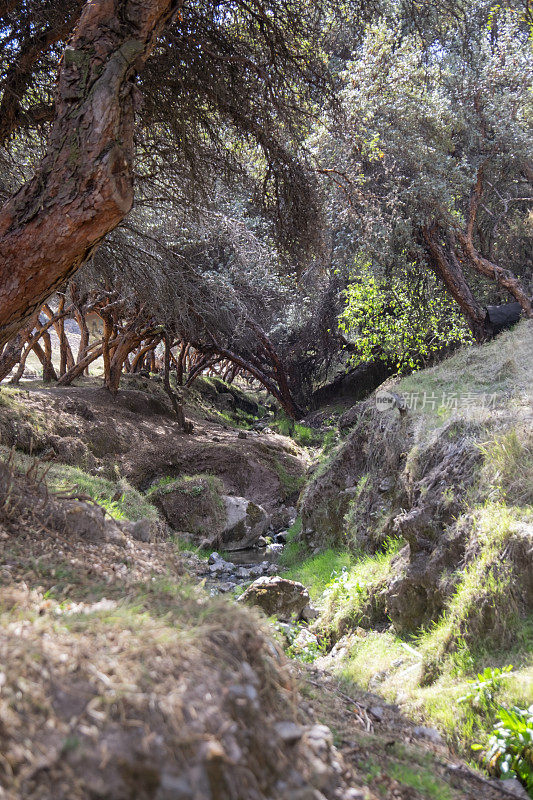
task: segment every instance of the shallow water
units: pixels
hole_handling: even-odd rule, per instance
[[[250,566],[259,564],[264,561],[268,561],[275,563],[278,561],[280,553],[279,552],[267,553],[266,548],[248,548],[241,550],[228,552],[223,554],[224,559],[239,566]]]

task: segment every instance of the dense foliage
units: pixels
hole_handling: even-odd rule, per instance
[[[422,275],[414,269],[405,268],[401,273],[398,269],[388,280],[373,273],[369,263],[359,269],[346,291],[346,305],[339,318],[340,329],[355,342],[352,359],[358,363],[372,361],[377,358],[392,363],[399,373],[408,372],[427,364],[448,347],[471,341],[468,329],[452,300],[445,294],[432,275]]]
[[[259,325],[283,362],[294,395],[305,405],[315,388],[349,365],[382,360],[401,372],[417,368],[472,336],[482,342],[490,333],[485,326],[485,305],[518,299],[527,314],[531,307],[533,256],[531,245],[532,109],[533,57],[530,4],[516,0],[495,6],[484,0],[444,0],[422,5],[400,0],[351,3],[261,0],[250,6],[237,0],[222,7],[213,2],[187,2],[166,28],[137,81],[135,143],[135,210],[107,237],[74,281],[78,300],[112,291],[128,319],[165,328],[173,339],[192,342],[202,351],[222,350],[245,362],[265,357],[250,324]],[[33,173],[45,147],[55,103],[54,85],[65,43],[79,20],[84,2],[37,3],[10,2],[0,15],[0,193],[6,198]]]

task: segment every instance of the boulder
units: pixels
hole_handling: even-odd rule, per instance
[[[269,616],[275,616],[284,622],[299,618],[303,610],[309,602],[309,592],[303,584],[277,576],[268,577],[264,576],[259,578],[252,583],[239,598],[239,602],[258,606]]]
[[[62,502],[49,502],[47,506],[47,522],[50,527],[65,535],[79,538],[91,543],[105,542],[121,546],[125,545],[126,537],[116,522],[105,514],[100,507],[76,500],[66,500]]]
[[[264,535],[269,526],[269,516],[262,507],[242,497],[223,495],[222,499],[225,507],[225,520],[219,537],[220,545],[227,551],[244,549],[257,543],[260,537]]]
[[[121,521],[120,526],[124,533],[130,536],[137,541],[146,542],[152,542],[155,525],[153,521],[147,518],[142,518],[136,521],[125,520]]]
[[[319,644],[316,635],[304,627],[300,631],[292,643],[292,651],[297,654],[309,652],[318,652]]]

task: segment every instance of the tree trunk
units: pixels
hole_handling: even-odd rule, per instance
[[[59,71],[55,116],[46,153],[35,175],[0,209],[0,347],[13,337],[51,294],[85,262],[105,235],[118,225],[131,208],[133,200],[133,181],[132,172],[134,105],[132,89],[135,73],[141,69],[163,27],[183,0],[110,0],[86,1],[74,34],[65,50]]]
[[[131,370],[134,374],[144,367],[143,366],[144,358],[149,351],[157,347],[159,343],[159,337],[155,341],[151,341],[146,345],[141,347],[135,355],[132,362]]]
[[[103,349],[103,342],[92,344],[83,359],[79,361],[72,369],[66,372],[58,382],[58,386],[69,386],[75,378],[81,375],[86,371],[88,375],[88,369],[90,364],[102,355]]]
[[[44,345],[44,350],[38,342],[36,342],[33,348],[39,359],[43,367],[43,383],[50,383],[58,380],[57,375],[52,360],[52,351],[50,335],[47,330],[44,331],[42,336]]]
[[[58,306],[57,314],[56,316],[48,304],[44,304],[43,309],[48,318],[53,321],[53,326],[59,340],[60,354],[60,364],[59,373],[60,377],[75,364],[71,347],[65,332],[64,323],[65,315],[65,298],[61,297]]]
[[[503,268],[489,260],[479,253],[474,244],[474,230],[478,211],[483,194],[485,161],[478,168],[476,181],[471,192],[467,216],[466,231],[457,226],[456,233],[464,255],[473,269],[481,274],[494,280],[509,292],[521,306],[526,316],[532,319],[533,315],[533,306],[532,299],[518,278],[509,270]]]
[[[163,387],[170,399],[179,424],[182,430],[186,433],[192,433],[193,429],[192,422],[186,420],[184,413],[183,405],[173,391],[170,382],[170,356],[171,344],[167,333],[164,337],[164,370]]]
[[[435,272],[441,279],[451,295],[459,305],[472,331],[475,340],[479,343],[485,341],[490,335],[486,325],[486,311],[475,298],[464,276],[462,269],[451,247],[450,252],[446,252],[438,240],[438,232],[436,228],[423,228],[422,233],[429,258]]]
[[[35,324],[36,318],[34,317],[23,330],[20,331],[10,342],[6,344],[1,353],[0,358],[0,381],[2,381],[11,371],[21,358],[22,351],[23,347]]]

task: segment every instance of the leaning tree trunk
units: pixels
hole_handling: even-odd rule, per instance
[[[162,29],[183,0],[87,0],[73,36],[64,53],[59,73],[55,117],[51,130],[47,152],[36,173],[0,210],[0,347],[12,338],[58,286],[73,274],[91,254],[104,236],[118,224],[131,209],[133,198],[132,168],[134,111],[133,88],[135,75],[142,67]]]
[[[463,272],[452,246],[447,250],[440,244],[436,227],[431,228],[423,228],[422,233],[430,262],[434,271],[442,280],[450,294],[458,304],[471,330],[476,342],[483,343],[490,335],[486,325],[486,311],[475,298],[464,276]]]
[[[10,373],[13,368],[20,360],[24,345],[31,333],[37,318],[34,316],[27,324],[0,352],[0,383]]]

